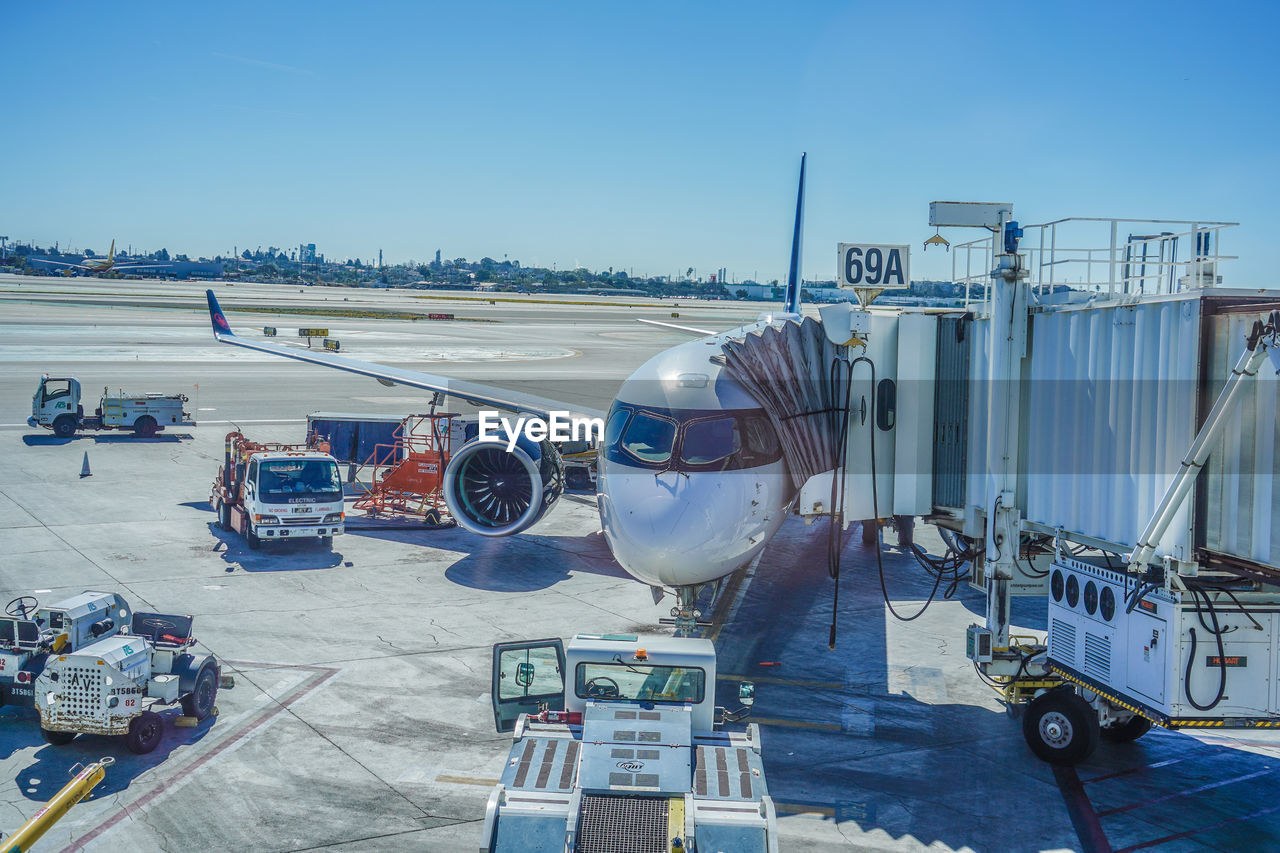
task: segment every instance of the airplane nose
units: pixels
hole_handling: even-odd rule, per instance
[[[696,482],[675,472],[658,475],[647,471],[634,474],[613,472],[602,483],[601,509],[602,525],[613,554],[627,572],[643,582],[661,586],[680,586],[708,582],[729,573],[751,557],[764,540],[751,526],[742,506],[735,505],[712,478],[702,474]]]

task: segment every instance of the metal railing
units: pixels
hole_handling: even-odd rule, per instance
[[[1020,247],[1034,296],[1045,301],[1064,288],[1088,293],[1101,300],[1146,294],[1174,293],[1191,288],[1221,285],[1220,263],[1237,257],[1220,253],[1221,232],[1239,223],[1165,220],[1071,217],[1025,227]],[[992,235],[952,246],[952,280],[966,285],[965,307],[978,300],[985,306],[989,297],[990,272],[994,264]]]

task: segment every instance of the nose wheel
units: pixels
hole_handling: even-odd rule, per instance
[[[670,609],[671,619],[661,619],[661,623],[674,625],[674,637],[691,637],[697,635],[697,630],[702,627],[709,627],[710,623],[702,620],[703,612],[696,605],[698,594],[702,587],[692,586],[683,586],[675,589],[678,604]]]

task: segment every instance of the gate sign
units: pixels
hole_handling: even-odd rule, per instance
[[[840,243],[838,249],[837,287],[844,288],[904,289],[910,286],[910,247],[906,245]]]
[[[321,328],[299,328],[298,333],[299,337],[324,337],[329,334],[329,330]]]

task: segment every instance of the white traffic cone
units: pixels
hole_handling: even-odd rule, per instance
[[[82,468],[80,475],[81,478],[92,476],[88,459],[87,450],[84,454]]]

